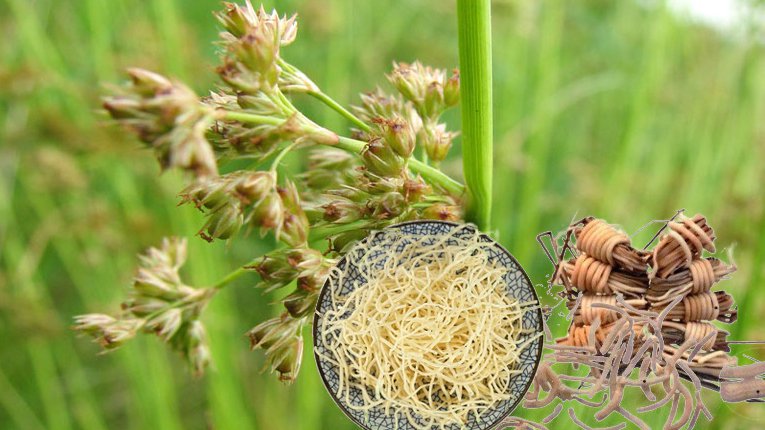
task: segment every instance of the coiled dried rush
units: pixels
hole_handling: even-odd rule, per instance
[[[699,257],[704,249],[714,254],[715,250],[714,242],[715,236],[714,231],[707,223],[706,217],[698,213],[691,218],[680,214],[677,221],[669,221],[668,226],[668,233],[663,236],[648,260],[654,270],[653,275],[660,278],[665,278],[680,268],[689,267],[695,258]]]
[[[647,287],[644,276],[638,275],[623,271],[586,254],[582,254],[565,262],[562,266],[556,281],[566,286],[569,291],[575,293],[582,292],[607,295],[621,293],[627,296],[639,297],[645,294]]]
[[[631,246],[629,237],[622,231],[600,219],[589,217],[584,219],[578,224],[572,225],[576,239],[576,246],[578,250],[614,267],[619,267],[629,271],[642,273],[646,272],[645,255]]]
[[[599,421],[616,412],[642,430],[650,428],[639,416],[664,407],[671,413],[662,427],[666,430],[692,428],[701,415],[712,418],[701,397],[702,387],[716,388],[721,374],[738,362],[729,352],[728,332],[719,328],[710,321],[734,322],[738,314],[732,296],[722,291],[713,291],[713,286],[737,269],[714,258],[704,258],[703,251],[714,251],[714,232],[703,216],[681,217],[668,223],[668,231],[652,251],[645,252],[632,249],[628,236],[603,221],[590,217],[570,226],[561,246],[550,232],[537,237],[555,268],[550,284],[566,288],[559,295],[565,299],[571,322],[566,336],[546,346],[552,352],[546,356],[524,405],[533,408],[555,405],[555,409],[541,422],[547,425],[565,409],[567,403],[575,402],[595,409],[594,418]],[[726,389],[730,398],[744,398],[765,385],[750,381],[732,381]],[[639,388],[652,404],[633,409],[622,403],[624,392],[631,388]],[[585,376],[568,375],[554,370],[557,365],[583,367],[589,371]],[[539,238],[545,234],[551,238],[553,253],[548,250]],[[614,282],[620,275],[626,280],[627,288]],[[567,251],[573,256],[569,260],[563,259]],[[635,255],[642,259],[642,265],[635,262]],[[576,423],[588,428],[578,417]],[[572,231],[576,241],[569,243]],[[686,386],[682,380],[689,380],[692,386]],[[574,420],[573,409],[568,408],[569,414]],[[624,428],[623,423],[613,428]]]

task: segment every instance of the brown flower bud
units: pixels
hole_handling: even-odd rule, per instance
[[[444,103],[447,108],[455,106],[458,104],[460,96],[460,74],[459,70],[455,68],[452,72],[452,74],[445,82],[443,88]]]
[[[333,252],[344,253],[358,241],[368,236],[369,230],[360,228],[339,234],[331,238],[330,243],[330,248]]]
[[[428,194],[432,191],[430,187],[420,176],[415,179],[406,179],[403,184],[402,188],[404,197],[408,203],[416,203],[422,200],[423,197]]]
[[[292,337],[299,334],[298,331],[302,325],[302,321],[297,319],[292,318],[289,314],[285,312],[280,316],[265,321],[257,325],[246,333],[250,340],[251,349],[261,348],[267,350],[284,339]]]
[[[278,235],[279,239],[293,247],[301,246],[306,243],[308,237],[309,223],[308,219],[300,204],[300,198],[295,184],[288,181],[285,187],[279,187],[277,191],[282,201],[285,210],[281,229]]]
[[[277,192],[274,190],[264,197],[254,208],[247,221],[252,224],[260,227],[260,232],[262,236],[267,231],[273,229],[280,230],[283,223],[284,215],[284,211],[282,201]]]
[[[405,165],[405,160],[397,155],[384,140],[379,138],[371,141],[366,145],[361,155],[364,162],[369,171],[381,176],[401,176]]]
[[[422,131],[423,145],[430,160],[437,163],[445,159],[448,152],[452,145],[452,142],[457,133],[446,131],[445,124],[441,123],[440,123],[424,127]]]
[[[369,205],[373,207],[373,212],[372,216],[377,219],[384,220],[388,220],[396,217],[404,212],[408,206],[403,195],[397,192],[392,192],[384,195],[371,201]]]
[[[437,203],[425,208],[422,212],[422,219],[430,219],[446,221],[459,221],[461,218],[461,212],[459,206]]]
[[[295,318],[303,317],[314,310],[318,296],[318,291],[312,290],[308,290],[298,287],[281,301],[291,316]],[[299,286],[301,282],[300,278],[298,281]]]
[[[286,383],[292,383],[298,375],[302,361],[303,345],[303,340],[301,336],[297,335],[286,339],[268,349],[266,354],[272,373],[275,369],[279,374],[279,380]]]
[[[399,117],[395,117],[391,119],[377,118],[373,120],[377,127],[380,135],[395,153],[402,157],[406,158],[410,157],[415,147],[416,137],[413,129],[408,122]]]
[[[202,238],[210,242],[216,239],[228,239],[239,231],[244,221],[242,212],[239,203],[223,206],[211,214],[203,229],[206,230],[206,235],[203,230],[199,233]]]
[[[349,223],[361,219],[366,213],[366,207],[347,199],[337,199],[339,200],[334,200],[322,206],[324,210],[323,215],[323,219],[330,222],[339,223]]]

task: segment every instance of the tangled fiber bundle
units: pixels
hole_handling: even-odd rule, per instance
[[[708,420],[712,417],[701,396],[702,387],[720,389],[717,383],[723,381],[723,398],[742,400],[763,396],[765,385],[754,380],[754,374],[765,370],[762,365],[752,370],[738,370],[736,357],[729,355],[728,334],[710,321],[735,322],[737,315],[732,296],[722,291],[712,291],[712,286],[737,269],[717,259],[703,256],[703,251],[714,252],[714,231],[701,214],[690,218],[678,213],[657,236],[666,230],[652,251],[633,249],[628,235],[604,221],[589,217],[572,225],[565,231],[562,246],[549,231],[537,237],[541,244],[545,234],[551,238],[552,250],[542,246],[556,268],[549,286],[560,285],[565,289],[559,294],[565,300],[571,322],[567,335],[546,346],[552,353],[546,355],[524,404],[527,408],[539,408],[555,404],[554,410],[542,423],[534,423],[514,418],[504,423],[515,428],[543,429],[565,409],[565,403],[573,401],[595,409],[594,418],[600,422],[614,412],[621,414],[626,421],[609,429],[624,429],[627,420],[642,430],[650,428],[640,415],[665,407],[671,412],[662,428],[669,430],[693,427],[702,413]],[[627,389],[639,389],[651,404],[633,409],[621,403]],[[571,376],[561,372],[572,366],[588,369],[584,376]],[[583,428],[590,428],[577,417],[573,409],[567,408],[571,420]],[[725,381],[725,377],[734,378],[740,373],[748,375],[747,381]]]
[[[442,236],[414,236],[401,232],[386,234],[383,240],[362,242],[360,251],[349,254],[348,265],[336,269],[327,286],[333,305],[318,321],[317,332],[324,342],[333,346],[322,359],[337,365],[340,383],[335,394],[349,408],[366,411],[382,407],[387,415],[404,416],[412,427],[422,429],[442,428],[465,425],[472,415],[476,420],[499,402],[511,398],[510,379],[518,372],[519,354],[540,335],[531,335],[521,327],[525,311],[538,308],[538,303],[522,303],[507,294],[507,269],[489,259],[488,249],[493,246],[471,227],[459,227]],[[349,294],[340,294],[349,277],[364,280]],[[362,392],[361,404],[350,400],[352,386]]]

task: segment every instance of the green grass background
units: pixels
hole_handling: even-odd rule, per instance
[[[299,381],[289,388],[258,372],[263,358],[248,351],[244,331],[278,311],[277,296],[263,296],[252,288],[254,277],[244,278],[218,296],[204,317],[210,329],[215,366],[204,379],[192,379],[178,358],[153,338],[140,339],[113,354],[97,355],[98,347],[68,330],[74,314],[116,309],[130,282],[137,252],[168,234],[194,235],[202,220],[190,207],[175,207],[183,178],[170,172],[161,176],[151,154],[107,122],[98,109],[102,83],[122,80],[121,69],[135,64],[187,80],[200,92],[214,84],[216,26],[210,12],[220,6],[216,0],[0,0],[0,429],[300,429],[353,429],[332,403],[320,382],[308,347]],[[765,64],[761,27],[743,22],[731,36],[680,19],[659,2],[608,1],[506,0],[494,2],[495,120],[495,223],[500,240],[516,255],[540,287],[550,267],[533,239],[537,231],[562,229],[572,218],[595,214],[635,231],[649,220],[665,218],[681,207],[710,216],[721,248],[733,247],[739,270],[723,287],[736,296],[741,317],[731,330],[735,338],[764,339],[765,212]],[[457,64],[456,17],[451,0],[285,0],[266,4],[301,14],[299,39],[282,54],[311,75],[329,93],[345,104],[357,101],[356,94],[382,82],[392,60],[420,61],[445,68]],[[198,285],[209,283],[272,246],[254,237],[243,237],[228,246],[192,239],[187,275]],[[765,422],[765,405],[723,405],[711,391],[705,395],[716,417],[711,424],[702,419],[698,428],[760,428]],[[300,105],[327,126],[343,131],[349,124],[313,101],[300,99]],[[736,348],[738,355],[763,356],[761,349]],[[446,168],[458,174],[459,162],[455,157]],[[648,418],[654,428],[662,422],[661,413]],[[569,428],[568,419],[558,419],[553,428]],[[540,412],[517,410],[524,416],[540,418]],[[591,422],[591,412],[576,410]]]

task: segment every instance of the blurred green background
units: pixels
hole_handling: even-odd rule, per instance
[[[244,331],[278,311],[277,295],[265,297],[252,288],[254,277],[244,279],[217,296],[206,315],[216,365],[205,378],[194,380],[178,358],[153,338],[141,338],[113,354],[97,355],[98,347],[68,330],[73,314],[116,310],[133,274],[135,253],[170,234],[193,236],[202,222],[191,207],[175,207],[183,179],[172,172],[161,176],[151,153],[106,121],[98,106],[103,83],[121,81],[124,67],[141,66],[184,79],[200,92],[214,85],[216,23],[209,12],[220,7],[217,0],[0,0],[0,357],[0,429],[353,429],[333,404],[319,381],[309,346],[298,381],[290,388],[259,372],[263,358],[248,351]],[[500,240],[519,258],[541,290],[549,265],[533,239],[539,230],[561,230],[571,219],[594,213],[633,232],[652,219],[666,218],[680,207],[709,215],[722,249],[733,245],[739,272],[723,285],[739,302],[740,319],[731,330],[734,338],[765,339],[763,279],[765,274],[765,62],[762,24],[753,13],[726,32],[686,19],[659,1],[608,1],[507,0],[494,2],[495,120],[496,153],[495,220]],[[392,60],[414,61],[450,68],[457,64],[456,20],[453,2],[440,0],[297,0],[266,3],[300,15],[299,40],[282,54],[309,74],[325,91],[346,104],[356,102],[356,94],[382,82]],[[198,285],[208,284],[272,245],[253,236],[214,246],[192,237],[188,276]],[[716,418],[711,425],[702,418],[698,428],[761,428],[765,422],[765,405],[722,405],[716,392],[704,394]],[[348,127],[341,118],[310,100],[297,101],[320,122],[339,131]],[[735,348],[742,362],[765,355],[755,347]],[[517,410],[523,416],[538,418],[545,413]],[[569,428],[568,419],[558,419],[553,428]],[[663,420],[659,413],[649,421],[656,428]],[[446,167],[458,174],[458,159]]]

